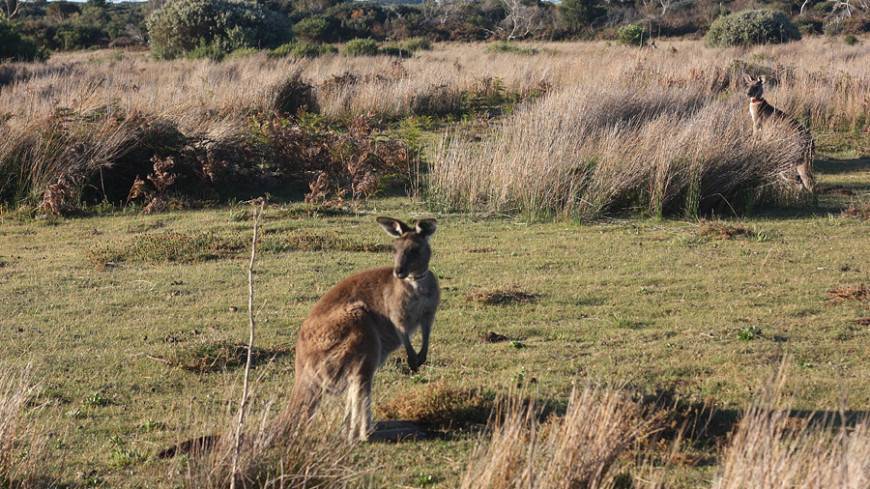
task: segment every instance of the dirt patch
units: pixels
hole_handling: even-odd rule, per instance
[[[168,358],[158,359],[171,366],[200,374],[230,370],[245,366],[247,351],[247,344],[220,341],[218,342],[204,342],[193,346],[176,349]],[[291,352],[290,348],[281,346],[270,348],[263,348],[255,347],[252,352],[252,365],[256,366],[287,355]]]
[[[702,238],[728,240],[743,238],[744,239],[753,239],[759,237],[755,231],[740,225],[736,225],[714,222],[707,222],[701,224],[698,228],[697,235]]]
[[[864,326],[870,326],[870,317],[863,317],[855,320],[854,322],[859,325]]]
[[[395,420],[409,420],[424,425],[427,429],[446,430],[475,425],[485,425],[495,405],[494,396],[484,392],[479,388],[457,387],[442,380],[431,383],[417,386],[401,393],[377,406],[379,417]]]
[[[471,248],[467,250],[468,253],[481,254],[492,253],[496,251],[494,248],[486,247],[482,247],[480,248]]]
[[[828,290],[827,294],[830,302],[837,303],[847,301],[859,301],[863,302],[870,301],[870,288],[863,284],[855,286],[846,286],[838,287]]]
[[[865,203],[855,204],[856,203],[851,204],[845,209],[841,213],[842,216],[845,217],[863,220],[870,220],[870,201]]]
[[[262,251],[275,252],[312,251],[337,251],[383,253],[392,251],[393,247],[388,244],[361,240],[335,232],[306,230],[292,232],[283,236],[271,236],[266,238],[261,247]]]
[[[522,290],[517,287],[510,287],[502,289],[482,289],[474,290],[466,294],[466,301],[473,302],[489,305],[502,305],[532,303],[539,299],[539,294],[529,292]]]

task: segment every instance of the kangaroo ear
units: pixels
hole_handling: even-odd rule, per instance
[[[411,227],[399,220],[388,217],[378,217],[377,220],[378,224],[391,236],[397,238],[408,232],[412,231]]]
[[[760,78],[760,80],[762,84],[766,84],[767,82],[766,76],[762,75]]]
[[[415,225],[417,234],[427,237],[433,235],[437,227],[435,219],[423,219],[415,222]]]

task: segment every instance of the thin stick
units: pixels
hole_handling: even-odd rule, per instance
[[[238,469],[238,463],[240,452],[241,439],[249,392],[249,377],[252,361],[252,350],[254,345],[255,337],[254,292],[254,282],[253,282],[260,218],[264,211],[265,199],[261,198],[254,202],[253,213],[254,220],[250,259],[248,269],[248,308],[249,338],[247,355],[243,381],[243,388],[235,434],[230,489],[235,489]]]

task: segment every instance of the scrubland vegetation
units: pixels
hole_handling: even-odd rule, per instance
[[[181,47],[168,43],[154,53],[114,50],[52,54],[45,63],[10,62],[0,68],[0,487],[227,487],[230,481],[240,369],[246,361],[245,271],[252,222],[245,199],[269,193],[256,273],[259,325],[250,413],[242,439],[237,487],[727,488],[866,487],[870,479],[868,276],[870,40],[812,37],[786,44],[713,48],[701,40],[643,41],[649,25],[625,29],[620,42],[430,43],[426,38],[357,40],[326,36],[332,14],[294,19],[291,37],[253,48],[240,33]],[[340,408],[328,405],[313,423],[297,426],[283,409],[293,378],[293,345],[301,320],[323,292],[352,271],[389,264],[390,245],[373,223],[382,214],[404,217],[438,217],[432,265],[444,288],[427,365],[411,374],[398,354],[383,367],[374,387],[377,420],[413,422],[417,436],[403,441],[350,444],[340,432]],[[817,140],[817,194],[802,193],[780,176],[803,154],[792,125],[771,123],[753,137],[742,75],[767,76],[767,99],[809,127]],[[570,2],[579,17],[596,12]]]

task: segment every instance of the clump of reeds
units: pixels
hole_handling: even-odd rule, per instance
[[[659,215],[679,213],[694,215],[712,209],[723,209],[730,214],[763,202],[788,202],[796,195],[780,176],[801,159],[801,140],[784,125],[769,124],[761,135],[754,138],[743,114],[742,98],[720,99],[707,95],[702,87],[673,91],[654,86],[628,86],[587,90],[581,87],[564,90],[508,118],[502,125],[492,129],[482,143],[455,136],[446,140],[431,166],[429,192],[434,205],[466,211],[487,211],[593,219],[609,213],[631,211]]]
[[[616,460],[635,443],[653,431],[650,421],[644,419],[641,407],[620,391],[590,387],[573,391],[564,416],[553,416],[543,421],[534,406],[518,400],[502,403],[500,412],[493,416],[488,432],[489,438],[480,441],[471,456],[461,483],[462,488],[501,489],[514,489],[527,488],[546,489],[593,488],[608,487],[619,474]]]
[[[37,388],[33,382],[29,367],[22,370],[0,367],[0,487],[14,489],[49,487],[50,483],[46,477],[47,459],[46,435],[36,425],[28,412],[28,406],[37,394]]]
[[[713,485],[713,489],[736,489],[740,488],[769,489],[823,488],[856,489],[870,487],[870,422],[866,419],[850,420],[842,413],[837,421],[840,426],[834,425],[835,417],[815,419],[811,417],[797,418],[790,415],[790,410],[781,406],[785,375],[780,374],[779,378],[768,386],[763,395],[758,398],[743,417],[723,455],[719,474]]]

